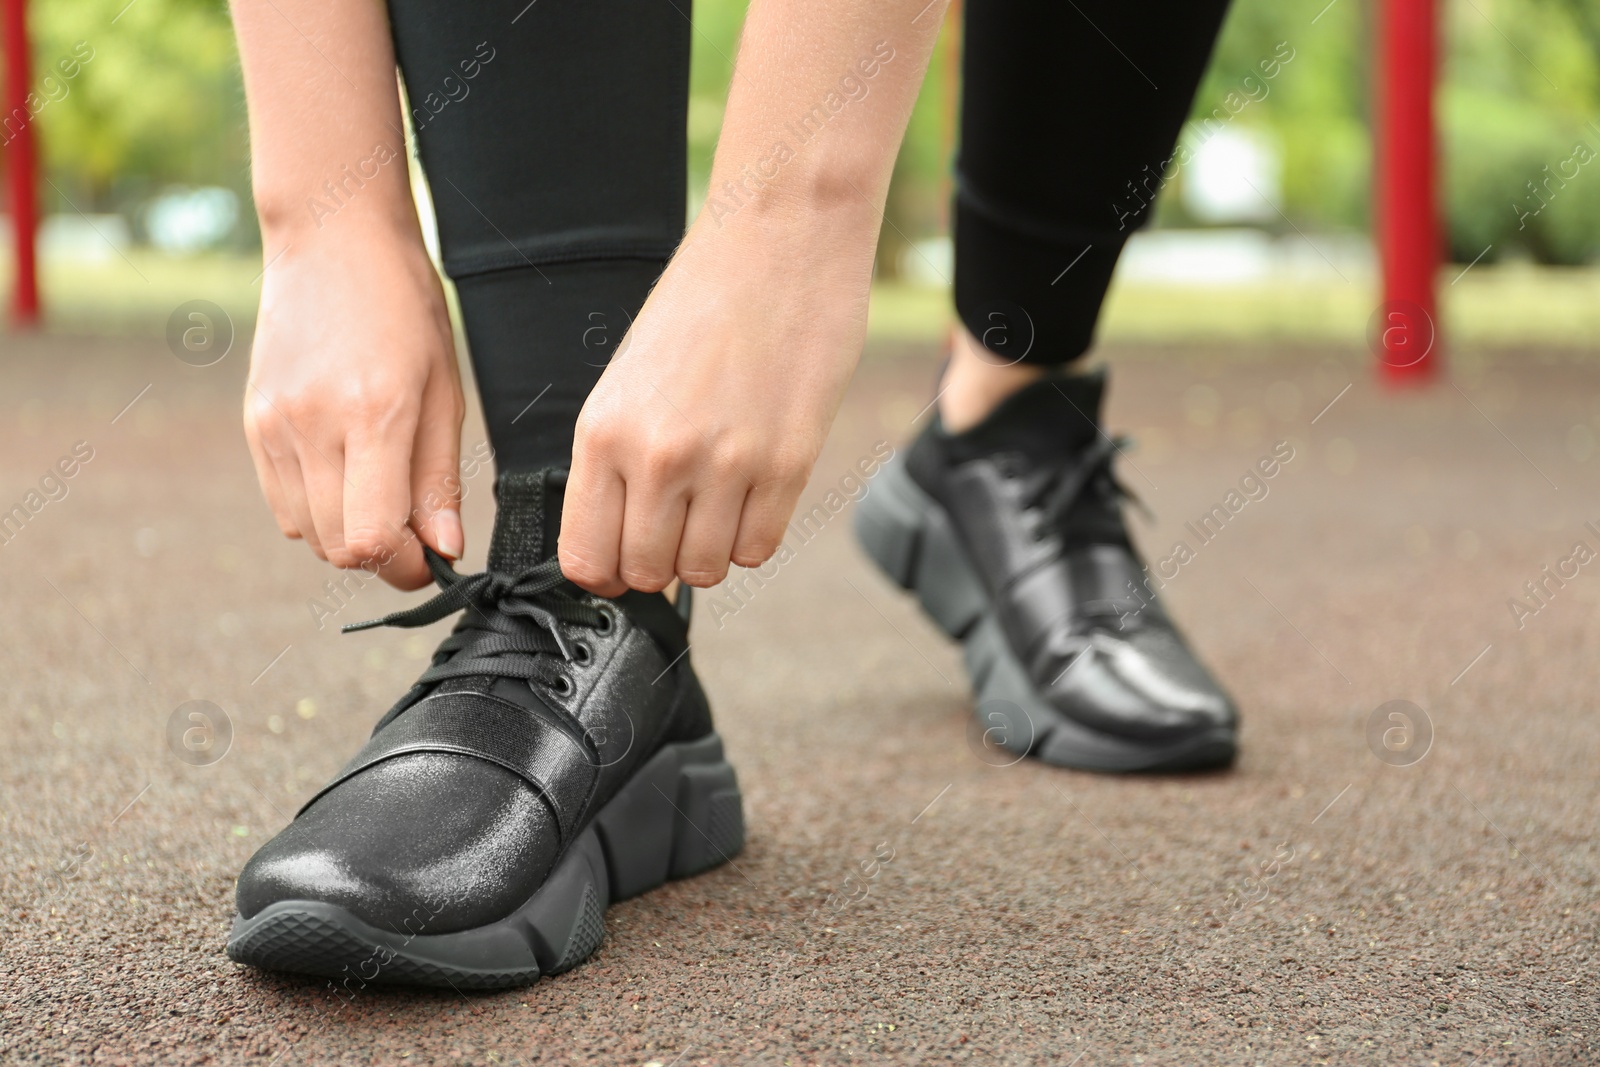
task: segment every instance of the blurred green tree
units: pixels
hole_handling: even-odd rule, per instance
[[[31,3],[37,84],[53,76],[65,86],[65,96],[46,105],[37,118],[50,180],[84,210],[102,211],[123,208],[161,186],[174,183],[222,185],[246,193],[247,148],[241,84],[225,0],[74,0],[70,3]],[[66,79],[57,64],[85,48],[92,56],[74,78]]]
[[[1520,254],[1545,263],[1576,264],[1593,260],[1600,252],[1600,162],[1581,162],[1600,154],[1600,127],[1595,124],[1600,56],[1600,0],[1476,0],[1451,6],[1449,62],[1440,107],[1451,253],[1458,261],[1470,261],[1482,253],[1486,262]]]
[[[1581,263],[1600,256],[1600,166],[1574,161],[1579,144],[1600,152],[1600,0],[1444,0],[1445,62],[1439,100],[1450,249],[1457,258],[1523,256],[1554,263]],[[83,209],[130,211],[166,184],[217,184],[246,194],[248,153],[240,82],[225,0],[37,0],[32,4],[38,81],[54,76],[62,83],[38,117],[50,180]],[[1232,120],[1261,133],[1281,150],[1283,181],[1279,210],[1301,229],[1361,231],[1370,223],[1371,6],[1376,0],[1308,0],[1286,4],[1263,0],[1236,0],[1195,101],[1194,116],[1208,115],[1283,44],[1295,57],[1269,85],[1270,93]],[[896,169],[880,251],[880,273],[892,273],[907,255],[906,244],[941,233],[946,223],[953,135],[954,64],[959,34],[946,33],[918,101]],[[688,121],[691,209],[703,198],[747,0],[697,0]],[[1184,180],[1181,172],[1162,198],[1157,224],[1193,225],[1175,195]],[[64,80],[56,65],[82,47],[93,52],[74,77]]]

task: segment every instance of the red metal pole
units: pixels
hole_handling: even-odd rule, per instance
[[[1440,368],[1435,286],[1440,257],[1440,234],[1437,205],[1436,147],[1433,99],[1437,62],[1437,0],[1381,0],[1379,116],[1377,199],[1385,303],[1375,323],[1374,347],[1379,357],[1381,378],[1392,383],[1416,382],[1432,377]]]
[[[5,51],[5,112],[0,117],[0,138],[4,142],[14,245],[15,273],[12,309],[14,326],[29,328],[37,324],[39,316],[36,252],[37,212],[37,158],[31,112],[27,103],[32,77],[25,0],[1,0]]]

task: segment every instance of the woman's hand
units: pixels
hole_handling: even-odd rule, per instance
[[[415,589],[431,580],[418,539],[450,559],[462,556],[463,536],[459,513],[459,441],[464,405],[450,324],[441,285],[418,236],[368,226],[365,219],[332,217],[314,239],[288,244],[265,272],[244,408],[245,431],[263,492],[285,536],[304,539],[318,556],[343,568],[366,567],[401,589]]]
[[[653,292],[580,414],[559,544],[562,569],[573,582],[608,597],[629,588],[658,592],[676,577],[693,586],[711,586],[724,579],[730,562],[757,567],[775,552],[828,431],[862,346],[877,218],[866,202],[803,220],[752,211],[737,229],[720,229],[703,214]]]
[[[708,201],[580,414],[559,539],[561,568],[574,582],[602,595],[663,589],[675,576],[693,586],[710,586],[724,579],[730,562],[755,567],[774,554],[826,436],[864,339],[871,269],[893,162],[942,21],[943,0],[751,0],[709,181]]]
[[[262,489],[283,533],[306,541],[318,555],[342,567],[366,566],[400,588],[417,588],[429,580],[419,539],[452,559],[462,554],[457,461],[463,401],[442,287],[426,254],[412,199],[387,5],[347,0],[232,0],[249,111],[253,188],[267,261],[243,415],[246,433]]]

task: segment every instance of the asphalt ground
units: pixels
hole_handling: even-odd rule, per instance
[[[1154,514],[1134,527],[1152,562],[1170,559],[1166,601],[1244,709],[1243,757],[1232,772],[1117,779],[998,759],[975,729],[958,653],[856,552],[849,529],[851,470],[882,441],[899,445],[931,395],[932,351],[874,349],[853,388],[802,507],[846,500],[775,574],[700,597],[694,651],[745,790],[749,845],[733,864],[612,908],[605,942],[590,964],[525,990],[483,996],[367,989],[346,1000],[317,981],[245,971],[223,955],[236,872],[354,750],[444,632],[337,634],[335,624],[380,615],[411,600],[374,584],[330,597],[326,566],[278,535],[258,497],[238,422],[243,352],[205,369],[181,364],[160,341],[4,339],[0,391],[0,508],[40,506],[0,548],[0,1040],[0,1062],[143,1064],[777,1064],[966,1062],[984,1064],[1588,1064],[1600,1060],[1595,829],[1600,567],[1576,559],[1576,543],[1600,548],[1600,395],[1589,356],[1531,351],[1462,356],[1431,391],[1394,394],[1376,386],[1362,351],[1113,351],[1109,425],[1139,439],[1121,474]],[[1188,529],[1282,441],[1294,456],[1207,541]],[[468,478],[469,564],[481,563],[491,517],[490,473]],[[40,483],[64,459],[73,477]]]

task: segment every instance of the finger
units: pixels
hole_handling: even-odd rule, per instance
[[[649,483],[641,480],[628,483],[622,525],[618,573],[629,588],[648,593],[658,592],[665,588],[675,576],[675,566],[681,543],[688,502],[683,492],[663,491]]]
[[[346,483],[342,467],[343,444],[314,447],[302,438],[298,443],[299,470],[310,521],[315,531],[321,556],[339,566],[348,566],[348,555],[346,551],[343,514]]]
[[[745,499],[731,556],[732,562],[742,567],[756,567],[766,562],[778,549],[803,485],[803,479],[781,480],[765,481],[751,490]]]
[[[597,461],[585,460],[583,449],[575,449],[574,462],[565,493],[558,551],[562,571],[573,582],[595,594],[608,597],[619,595],[627,588],[618,571],[625,498],[624,483],[614,469]]]
[[[459,560],[464,552],[464,535],[460,515],[461,484],[460,477],[460,437],[464,406],[458,384],[444,374],[434,374],[424,394],[422,412],[411,453],[410,487],[411,497],[410,524],[423,541],[447,559]]]
[[[292,450],[278,450],[267,444],[267,451],[277,475],[283,502],[294,526],[306,543],[320,559],[327,559],[313,519],[308,497],[297,454]]]
[[[288,538],[299,539],[301,535],[284,500],[284,495],[275,466],[260,442],[257,429],[247,419],[246,428],[246,440],[264,497],[282,533]]]
[[[340,551],[330,551],[330,561],[342,567],[363,567],[402,589],[414,589],[426,584],[430,576],[415,533],[406,524],[411,501],[409,433],[398,437],[391,434],[363,434],[347,440],[342,505],[344,540]]]
[[[695,495],[689,501],[675,567],[676,575],[689,586],[713,587],[726,577],[746,497],[749,491],[747,482],[725,482],[714,490]]]

